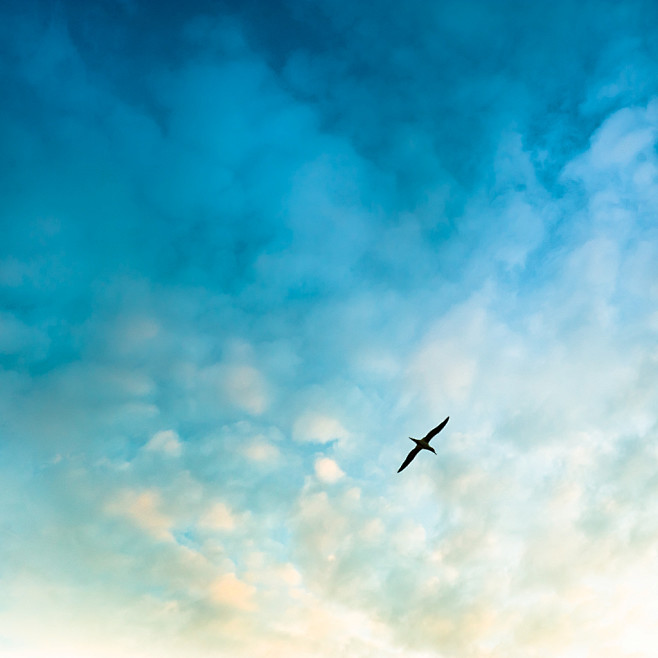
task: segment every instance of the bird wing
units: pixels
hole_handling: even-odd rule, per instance
[[[449,416],[445,420],[436,427],[428,432],[426,436],[421,440],[428,442],[445,427],[449,420]]]
[[[417,446],[410,451],[405,460],[397,471],[398,473],[408,466],[418,453],[420,452],[421,448]]]

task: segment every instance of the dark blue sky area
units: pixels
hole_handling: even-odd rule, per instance
[[[469,187],[489,170],[495,142],[490,135],[514,126],[524,131],[531,147],[548,147],[552,159],[542,167],[548,179],[552,178],[570,149],[584,147],[588,135],[605,114],[628,102],[645,102],[657,82],[650,63],[657,55],[657,7],[651,2],[548,2],[530,3],[448,2],[429,7],[427,2],[381,3],[374,12],[357,3],[324,0],[317,2],[239,2],[145,3],[136,2],[62,3],[30,3],[31,11],[39,14],[27,35],[38,42],[40,29],[53,20],[66,23],[73,42],[92,73],[128,102],[144,105],[156,115],[164,111],[152,92],[153,78],[198,56],[231,52],[240,38],[271,67],[283,87],[295,96],[311,104],[328,130],[348,137],[362,155],[396,175],[402,196],[414,199],[434,172],[420,165],[429,148],[455,183]],[[628,65],[645,66],[642,76],[606,102],[591,103],[591,83],[594,78],[604,82],[628,73]],[[407,154],[417,164],[413,169],[399,157],[401,144],[408,143],[410,133],[423,143]],[[31,12],[23,4],[13,4],[17,15]],[[219,35],[215,27],[219,24],[235,28]]]

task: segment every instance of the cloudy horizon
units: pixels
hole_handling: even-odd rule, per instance
[[[371,658],[641,658],[655,655],[658,615],[653,584],[658,574],[658,59],[658,8],[649,2],[413,2],[373,6],[343,0],[150,3],[139,0],[8,1],[1,11],[0,73],[6,93],[1,113],[0,372],[0,656],[8,658],[328,657]],[[412,443],[449,414],[451,420],[427,452],[396,474]]]

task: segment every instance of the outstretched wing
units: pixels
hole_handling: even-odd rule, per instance
[[[449,421],[449,416],[445,420],[436,427],[428,432],[426,436],[423,439],[423,441],[429,442],[432,438],[442,430]]]
[[[398,473],[408,466],[418,453],[420,452],[421,448],[417,446],[410,451],[405,460],[397,471]]]

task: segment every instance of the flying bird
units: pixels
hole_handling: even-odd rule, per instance
[[[424,449],[436,453],[435,449],[429,445],[430,440],[443,429],[450,419],[448,417],[436,427],[429,431],[426,436],[419,440],[412,437],[408,437],[416,443],[416,447],[411,450],[397,472],[400,472],[407,467],[420,451]]]

